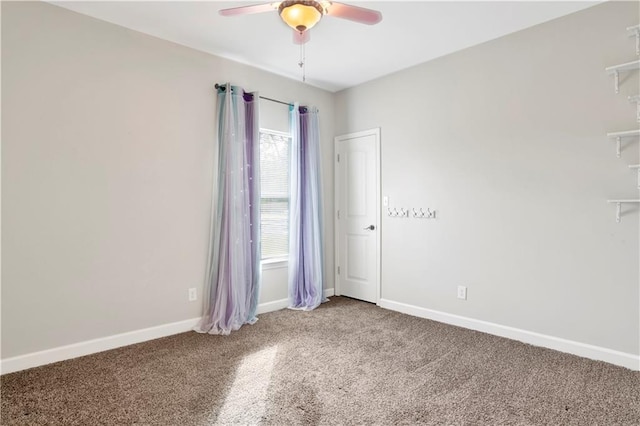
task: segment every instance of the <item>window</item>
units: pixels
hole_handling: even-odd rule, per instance
[[[289,154],[290,136],[284,133],[260,129],[260,136],[261,212],[261,260],[285,260],[288,255],[289,197]]]

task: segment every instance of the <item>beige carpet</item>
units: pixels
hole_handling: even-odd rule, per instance
[[[187,333],[3,376],[1,380],[2,425],[76,424],[157,425],[260,424],[283,425],[306,424],[559,425],[640,425],[640,373],[614,366],[389,311],[345,298],[335,297],[312,313],[286,310],[262,315],[257,323],[225,337]]]

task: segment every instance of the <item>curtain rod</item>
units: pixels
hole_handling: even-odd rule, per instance
[[[260,99],[266,100],[277,103],[290,106],[293,106],[293,104],[275,99],[262,96],[259,96]],[[226,88],[224,85],[220,85],[216,83],[215,85],[215,89],[221,89],[225,90]]]

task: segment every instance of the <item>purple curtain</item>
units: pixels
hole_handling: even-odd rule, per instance
[[[214,203],[212,210],[211,237],[205,287],[205,313],[195,330],[202,333],[227,334],[240,328],[244,324],[257,322],[256,313],[260,281],[260,221],[258,94],[245,93],[241,88],[227,85],[218,88],[217,100],[218,112],[218,155],[217,184],[214,189]]]
[[[316,308],[321,302],[326,301],[323,294],[323,233],[321,191],[319,121],[317,108],[311,107],[300,107],[296,102],[290,109],[291,147],[290,190],[289,269],[288,297],[290,309],[310,310]]]

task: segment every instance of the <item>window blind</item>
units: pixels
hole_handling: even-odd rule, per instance
[[[290,137],[285,134],[264,130],[260,130],[261,215],[261,234],[262,252],[260,257],[264,260],[269,259],[284,258],[288,257],[289,193],[289,145]]]

